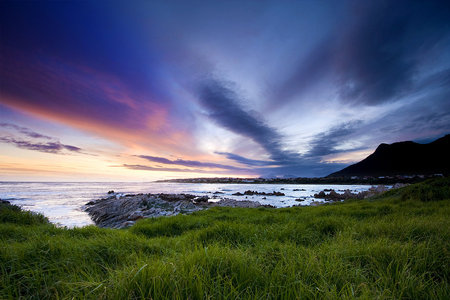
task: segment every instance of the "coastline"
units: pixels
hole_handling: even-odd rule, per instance
[[[335,189],[336,191],[349,189],[355,193],[370,189],[370,185],[277,185],[265,184],[259,185],[247,184],[194,184],[172,183],[124,182],[103,183],[89,182],[72,183],[56,182],[48,182],[44,183],[0,183],[0,198],[6,200],[25,209],[43,214],[53,223],[63,227],[80,227],[94,224],[86,212],[81,209],[86,202],[107,197],[106,191],[113,190],[121,195],[136,194],[156,194],[160,193],[185,194],[191,194],[197,196],[207,196],[211,198],[228,198],[238,200],[249,200],[259,202],[263,205],[272,205],[278,207],[287,207],[300,204],[297,199],[307,199],[300,203],[305,206],[314,201],[321,201],[312,196],[324,189]],[[255,190],[268,194],[275,192],[283,192],[285,196],[254,195],[234,196],[235,193],[244,193],[248,190]]]
[[[198,196],[190,194],[131,194],[125,195],[117,194],[113,191],[108,191],[108,197],[90,201],[83,206],[83,210],[87,212],[95,224],[100,227],[115,228],[126,228],[134,225],[137,220],[150,218],[167,217],[175,216],[179,214],[190,214],[194,212],[208,209],[213,207],[266,208],[276,208],[271,205],[264,205],[257,201],[247,199],[246,195],[267,195],[284,196],[284,193],[278,192],[268,193],[248,190],[243,193],[237,193],[233,194],[246,198],[239,200],[217,196],[221,192],[216,192],[212,198],[205,196]],[[318,200],[308,204],[314,206],[331,203],[344,201],[350,199],[363,199],[368,198],[382,194],[388,190],[385,186],[381,185],[358,193],[352,193],[349,189],[338,193],[332,189],[325,189],[313,195]],[[299,203],[291,206],[303,206],[304,199],[299,198],[295,200]],[[398,184],[391,188],[391,190],[403,187],[406,185]]]
[[[190,183],[213,184],[253,184],[257,185],[266,184],[290,184],[313,185],[381,185],[408,184],[419,183],[429,179],[445,177],[441,174],[435,174],[431,175],[408,175],[386,176],[381,176],[377,177],[371,176],[334,177],[318,177],[308,178],[304,177],[292,178],[234,178],[230,177],[212,178],[188,178],[178,179],[160,180],[154,182],[156,183]]]
[[[274,209],[265,208],[213,207],[187,215],[142,219],[133,226],[119,230],[89,226],[81,228],[58,228],[41,215],[0,204],[0,274],[0,299],[38,298],[47,299],[204,299],[241,299],[272,298],[277,299],[318,298],[323,299],[356,298],[372,299],[376,298],[447,299],[449,295],[447,266],[449,262],[447,251],[449,243],[450,178],[445,178],[389,191],[373,198],[340,202],[330,205],[311,206]]]
[[[179,214],[188,214],[213,207],[233,207],[248,208],[269,207],[273,208],[273,206],[263,205],[256,201],[244,200],[240,201],[232,199],[223,198],[217,201],[211,202],[207,196],[198,196],[187,194],[155,194],[119,195],[109,191],[109,197],[91,201],[85,204],[83,209],[88,213],[97,226],[101,227],[116,228],[124,228],[132,226],[139,219],[175,216]]]

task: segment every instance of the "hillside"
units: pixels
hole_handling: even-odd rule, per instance
[[[410,141],[401,142],[390,144],[380,144],[374,152],[366,158],[360,162],[347,167],[337,172],[331,174],[326,177],[367,176],[381,176],[404,175],[450,174],[450,161],[448,158],[450,151],[450,134],[443,137],[428,144],[421,144]]]

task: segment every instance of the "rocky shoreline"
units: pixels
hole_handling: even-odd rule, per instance
[[[167,216],[172,216],[180,214],[188,214],[215,206],[230,207],[256,208],[261,207],[275,207],[268,205],[263,205],[256,201],[228,199],[215,196],[221,192],[214,193],[213,199],[206,196],[197,196],[189,194],[130,194],[126,195],[113,193],[115,191],[109,191],[107,197],[89,202],[83,206],[83,210],[87,212],[96,225],[100,227],[117,228],[123,228],[131,226],[139,219]],[[362,199],[372,197],[388,190],[385,186],[381,185],[376,187],[372,187],[367,191],[354,193],[349,190],[340,190],[337,192],[331,189],[326,189],[311,196],[317,199],[323,199],[328,202],[313,202],[309,204],[313,206],[331,202],[342,201],[349,199]],[[235,193],[234,196],[258,195],[277,196],[281,196],[285,194],[280,192],[267,193],[249,190],[242,193]],[[401,188],[404,184],[396,184],[391,188]],[[296,201],[302,202],[306,199],[296,199]]]
[[[131,226],[139,219],[165,216],[172,216],[180,214],[186,214],[216,206],[256,208],[259,207],[271,207],[273,206],[263,205],[258,202],[246,200],[241,201],[224,198],[217,201],[209,201],[209,196],[198,196],[187,194],[148,194],[126,195],[117,194],[109,192],[108,197],[88,202],[83,208],[90,216],[97,226],[101,227],[116,228],[123,228]]]
[[[384,193],[389,189],[383,185],[379,185],[377,186],[373,186],[366,191],[363,191],[358,193],[354,193],[349,190],[339,190],[339,193],[332,189],[326,189],[317,193],[313,195],[314,198],[319,199],[324,199],[330,201],[340,201],[350,199],[364,199],[372,197]],[[396,183],[398,184],[393,185],[391,189],[397,189],[408,185],[406,184]]]

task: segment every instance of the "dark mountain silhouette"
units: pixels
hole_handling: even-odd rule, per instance
[[[450,134],[447,135],[428,144],[421,144],[410,141],[400,142],[389,144],[380,144],[374,152],[366,158],[360,162],[349,166],[337,172],[331,174],[326,177],[370,176],[409,175],[450,174]]]

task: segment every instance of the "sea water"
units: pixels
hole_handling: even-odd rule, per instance
[[[101,198],[106,196],[108,191],[113,190],[117,193],[122,194],[153,193],[186,193],[201,196],[218,197],[216,201],[221,197],[243,200],[257,201],[263,204],[267,204],[277,207],[287,207],[295,205],[309,205],[313,202],[324,202],[320,199],[314,199],[313,195],[325,189],[333,189],[339,192],[348,189],[355,193],[368,190],[371,185],[329,185],[297,184],[216,184],[182,183],[135,182],[26,182],[0,182],[0,199],[6,200],[27,210],[40,213],[48,217],[50,221],[60,226],[73,227],[78,227],[93,224],[89,216],[82,209],[83,205],[92,200]],[[234,196],[233,194],[238,192],[243,193],[248,190],[268,193],[275,192],[282,192],[286,196],[270,196],[264,195],[242,196]],[[298,199],[302,199],[301,203]]]

